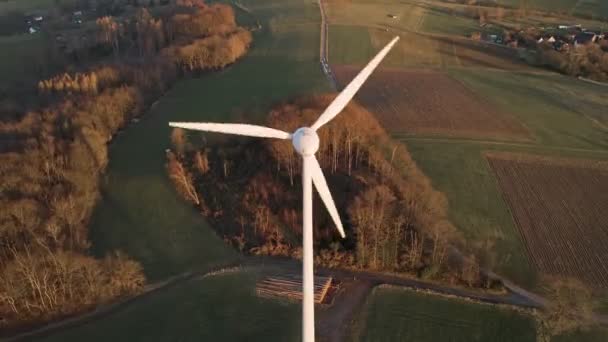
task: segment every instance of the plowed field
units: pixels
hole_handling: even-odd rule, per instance
[[[497,178],[525,245],[529,257],[537,269],[543,273],[558,275],[573,276],[596,288],[608,288],[608,163],[602,162],[539,158],[500,153],[502,154],[488,154],[487,158]]]
[[[357,95],[357,100],[377,115],[384,127],[393,133],[406,133],[517,140],[529,139],[527,130],[513,117],[495,108],[481,99],[459,82],[440,72],[430,71],[409,71],[394,69],[382,69],[375,72]],[[359,67],[345,66],[333,66],[340,87],[345,85],[359,72]]]

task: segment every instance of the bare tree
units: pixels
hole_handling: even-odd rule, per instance
[[[186,170],[182,164],[171,151],[166,154],[168,159],[167,165],[167,169],[170,177],[172,179],[178,190],[186,199],[190,200],[199,206],[200,201],[197,193],[193,183],[192,175]]]

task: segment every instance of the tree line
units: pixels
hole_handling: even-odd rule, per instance
[[[99,179],[108,162],[108,144],[116,133],[138,115],[179,77],[194,70],[181,68],[174,58],[174,52],[202,40],[212,39],[205,51],[207,60],[196,70],[221,68],[245,54],[251,39],[250,34],[236,26],[234,14],[228,5],[202,5],[198,1],[196,7],[175,6],[174,13],[188,13],[189,20],[179,19],[172,42],[163,39],[161,45],[150,44],[148,32],[172,19],[176,14],[167,18],[153,18],[145,8],[138,10],[135,18],[127,19],[137,29],[126,36],[120,36],[120,42],[104,41],[112,49],[117,45],[119,53],[99,62],[89,64],[77,71],[68,71],[40,81],[36,90],[31,90],[37,102],[26,110],[13,112],[0,123],[0,175],[2,182],[0,197],[0,325],[16,326],[28,322],[43,320],[79,311],[116,297],[136,293],[145,283],[142,266],[117,250],[100,259],[91,256],[87,229],[93,209],[100,196]],[[229,53],[216,47],[231,46],[236,40],[240,45],[236,48],[231,47]],[[221,31],[210,28],[202,30],[205,25],[221,26]],[[213,17],[211,21],[198,22],[207,15]],[[180,25],[197,27],[201,30],[184,29]]]
[[[314,210],[316,262],[326,266],[412,273],[428,279],[439,279],[470,286],[494,285],[482,277],[476,257],[454,257],[451,246],[465,247],[459,232],[448,220],[446,196],[433,189],[428,178],[420,171],[404,146],[390,139],[373,115],[356,104],[349,104],[342,114],[318,132],[321,142],[317,157],[327,176],[338,208],[346,226],[347,239],[341,240],[319,199],[315,197]],[[299,193],[301,162],[289,141],[273,140],[262,143],[244,138],[232,139],[218,145],[200,147],[179,128],[172,132],[173,149],[168,156],[168,171],[178,190],[216,224],[218,233],[240,250],[247,253],[301,257],[301,197]],[[290,131],[313,122],[334,96],[316,96],[298,99],[278,107],[269,113],[268,126]]]

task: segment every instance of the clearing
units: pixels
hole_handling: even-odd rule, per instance
[[[357,100],[374,113],[386,129],[395,134],[404,133],[492,138],[493,139],[510,138],[514,140],[527,140],[528,136],[527,130],[512,117],[495,109],[494,107],[480,99],[459,82],[440,72],[430,71],[388,69],[384,68],[375,72],[357,95]],[[344,66],[332,67],[340,85],[345,86],[359,71],[360,67]]]
[[[574,276],[597,288],[608,288],[608,244],[608,163],[604,162],[570,159],[555,159],[513,154],[490,153],[487,158],[497,178],[523,240],[530,259],[539,272],[557,275]]]

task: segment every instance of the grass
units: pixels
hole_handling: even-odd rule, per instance
[[[533,285],[535,281],[535,273],[526,257],[525,251],[507,206],[503,199],[496,181],[485,159],[482,155],[483,147],[476,144],[465,144],[418,141],[414,140],[405,141],[416,162],[427,176],[432,180],[433,186],[444,193],[448,198],[450,219],[463,233],[470,245],[487,240],[495,241],[495,269],[508,277],[521,284]]]
[[[608,329],[601,327],[596,327],[585,331],[576,331],[560,335],[552,338],[550,342],[603,342],[608,340]]]
[[[191,269],[202,270],[234,261],[239,257],[232,249],[226,246],[196,210],[179,198],[165,173],[165,149],[169,147],[169,121],[193,120],[204,121],[229,121],[259,122],[264,119],[271,105],[295,95],[328,90],[327,82],[318,65],[319,27],[306,25],[280,26],[281,30],[273,29],[267,23],[271,17],[267,14],[263,30],[255,34],[253,48],[250,55],[224,71],[207,75],[199,79],[191,79],[180,82],[137,124],[128,128],[125,134],[117,138],[110,151],[110,162],[102,187],[103,197],[95,211],[90,231],[93,249],[98,256],[119,248],[141,262],[148,277],[155,280]],[[316,5],[303,1],[289,1],[288,7],[299,3],[305,13],[307,7]],[[301,51],[305,48],[315,52],[303,57]],[[280,13],[282,7],[277,6],[271,10]],[[297,37],[309,37],[302,41]],[[291,42],[287,37],[296,37]]]
[[[47,39],[45,35],[41,34],[23,34],[19,35],[7,36],[0,37],[0,59],[3,63],[0,63],[0,87],[10,85],[14,83],[30,81],[37,76],[41,65],[45,65],[44,61],[47,55]]]
[[[355,328],[353,334],[353,340],[364,341],[425,341],[429,342],[438,341],[466,342],[473,341],[503,341],[532,342],[536,340],[535,327],[533,319],[513,311],[490,306],[476,304],[454,299],[450,299],[393,288],[375,288],[359,318],[359,322],[365,322]]]
[[[341,25],[329,25],[329,58],[330,64],[345,64],[364,65],[383,47],[396,35],[392,31],[386,32],[380,29]],[[400,40],[382,63],[383,67],[402,67],[407,68],[414,67],[437,68],[460,65],[458,58],[454,56],[454,49],[453,44],[430,37],[411,32],[399,32]]]
[[[335,25],[330,25],[328,31],[329,44],[328,53],[328,59],[331,64],[364,64],[375,53],[375,49],[371,42],[371,38],[368,29],[364,27]]]
[[[416,31],[421,21],[424,17],[424,11],[423,7],[413,3],[377,1],[356,1],[347,3],[339,0],[335,1],[323,1],[328,19],[331,24],[351,24],[355,23],[360,26],[397,28],[403,30],[409,30]],[[391,18],[390,15],[395,15],[397,18]]]
[[[470,36],[473,32],[480,32],[479,21],[457,15],[452,15],[436,9],[431,9],[426,12],[421,28],[422,31],[432,33],[449,35]]]
[[[255,294],[255,274],[247,272],[240,272],[235,274],[225,274],[188,282],[168,289],[140,301],[114,314],[91,323],[62,332],[40,340],[50,342],[59,341],[204,341],[299,341],[300,315],[300,305],[259,298]]]
[[[480,96],[495,104],[503,110],[516,116],[535,136],[539,144],[559,147],[604,150],[608,149],[608,141],[607,126],[608,115],[605,110],[606,100],[604,96],[605,90],[598,86],[592,86],[571,78],[555,74],[537,75],[510,73],[496,71],[468,69],[451,70],[450,75],[463,82]]]
[[[18,12],[25,12],[46,11],[58,4],[72,4],[76,2],[76,0],[4,0],[0,2],[0,13]]]
[[[608,18],[608,3],[603,0],[529,0],[528,3],[530,9],[537,9],[549,12],[556,12],[595,18],[595,19]],[[520,0],[498,0],[497,3],[503,5],[515,8],[519,8],[520,4]]]

